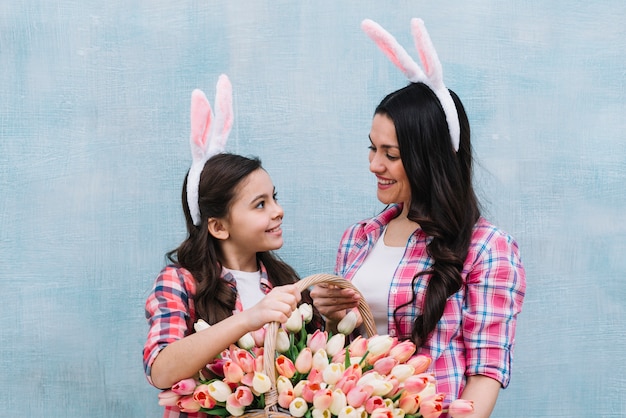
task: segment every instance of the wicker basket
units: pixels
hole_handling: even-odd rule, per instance
[[[291,414],[277,410],[278,394],[276,388],[277,373],[275,366],[275,347],[277,332],[279,327],[279,323],[275,322],[269,324],[267,328],[264,344],[264,372],[270,378],[271,384],[271,388],[265,395],[265,401],[266,405],[263,410],[250,410],[241,416],[245,418],[290,418]],[[331,284],[341,288],[349,288],[358,291],[351,282],[341,277],[329,274],[315,274],[302,279],[296,283],[301,292],[312,286],[318,284]],[[363,324],[369,337],[376,334],[376,329],[374,320],[371,312],[363,297],[361,297],[358,304],[358,309],[363,319]]]

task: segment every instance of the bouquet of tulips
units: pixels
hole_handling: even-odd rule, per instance
[[[434,376],[427,371],[432,359],[428,356],[416,354],[416,347],[412,342],[399,340],[386,335],[373,335],[368,338],[358,337],[347,344],[346,336],[352,333],[357,322],[357,312],[351,312],[338,324],[338,333],[332,335],[320,330],[308,335],[304,326],[312,317],[312,306],[303,303],[282,327],[275,324],[275,347],[268,347],[266,335],[269,325],[243,337],[213,361],[194,379],[183,380],[159,395],[159,404],[179,407],[181,412],[202,412],[212,415],[236,417],[274,407],[272,417],[282,412],[285,416],[315,418],[433,418],[447,412],[451,417],[460,418],[473,413],[473,402],[461,399],[455,400],[445,409],[443,403],[445,394],[436,392]],[[209,326],[201,320],[194,325],[197,330]]]

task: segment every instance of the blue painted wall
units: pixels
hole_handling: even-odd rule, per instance
[[[626,134],[626,3],[622,0],[548,1],[400,2],[177,1],[5,0],[0,7],[0,236],[2,302],[0,308],[0,416],[159,417],[155,391],[144,380],[140,355],[147,327],[142,304],[167,252],[185,236],[178,194],[189,163],[188,114],[190,91],[199,86],[212,98],[217,75],[225,71],[233,82],[236,119],[228,150],[260,156],[274,180],[286,212],[283,257],[303,275],[332,270],[337,242],[346,225],[380,210],[367,166],[367,137],[372,110],[384,94],[405,84],[404,78],[360,31],[359,22],[372,17],[410,46],[409,17],[423,17],[443,61],[447,84],[463,98],[471,119],[478,166],[476,178],[487,216],[518,239],[528,274],[528,294],[519,325],[512,383],[501,395],[494,417],[626,417],[626,323]]]

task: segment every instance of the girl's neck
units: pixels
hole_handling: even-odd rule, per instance
[[[222,262],[223,267],[227,268],[231,270],[241,271],[248,272],[253,272],[258,271],[259,268],[256,256],[256,254],[253,256],[244,258],[233,256],[224,255]]]

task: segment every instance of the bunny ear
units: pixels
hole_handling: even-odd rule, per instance
[[[224,150],[227,139],[232,127],[234,118],[233,114],[232,95],[232,86],[228,77],[224,73],[219,77],[216,89],[215,105],[216,110],[214,131],[212,136],[209,150],[211,154],[221,152]]]
[[[209,137],[213,115],[210,104],[205,94],[200,89],[196,89],[192,92],[191,105],[191,127],[190,144],[192,153],[193,161],[199,161],[203,159],[208,148],[209,142]]]
[[[423,20],[418,18],[413,18],[411,21],[411,28],[416,48],[419,54],[425,74],[432,84],[437,88],[443,87],[442,66],[430,37],[425,27]]]
[[[381,50],[392,62],[396,66],[401,69],[408,79],[413,82],[423,81],[425,77],[424,73],[401,45],[397,41],[394,37],[377,23],[369,19],[364,19],[361,24],[362,29],[376,44]]]

